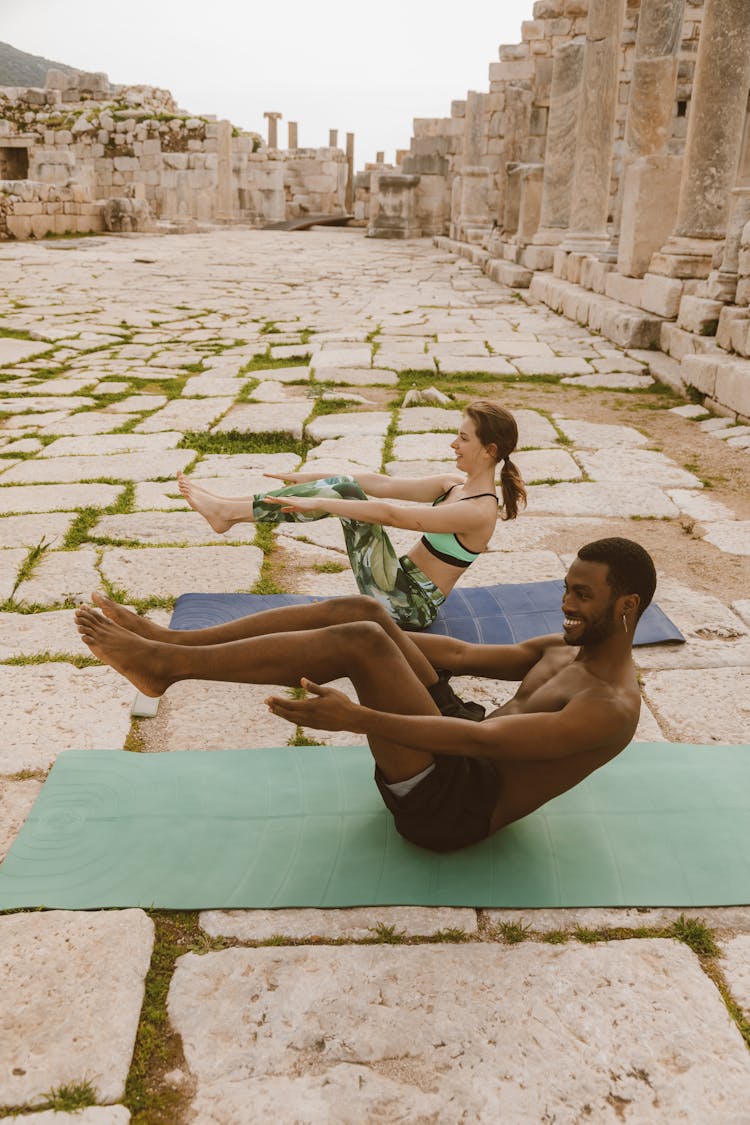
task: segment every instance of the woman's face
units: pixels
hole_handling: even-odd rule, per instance
[[[475,425],[469,416],[463,415],[458,433],[451,446],[455,453],[457,467],[465,471],[468,466],[475,466],[481,457],[489,459],[489,454],[487,450],[482,444],[477,434]]]

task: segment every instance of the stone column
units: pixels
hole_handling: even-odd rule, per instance
[[[680,157],[667,155],[674,107],[685,4],[685,0],[642,0],[639,18],[625,132],[623,157],[615,215],[615,234],[612,249],[618,256],[618,272],[632,276],[642,276],[653,254],[672,230],[676,215]],[[656,198],[660,200],[658,222],[653,202]],[[634,162],[638,162],[638,172],[632,172]],[[627,213],[627,222],[623,224],[624,209]]]
[[[334,148],[338,146],[338,129],[329,129],[329,147]]]
[[[576,117],[579,107],[584,55],[583,41],[573,41],[556,48],[554,52],[547,137],[544,164],[540,225],[533,242],[538,245],[557,245],[563,239],[569,224],[571,196],[574,169],[575,151],[570,138],[575,135]]]
[[[713,254],[725,232],[728,215],[730,191],[734,185],[740,151],[744,118],[750,84],[750,13],[747,0],[706,0],[700,37],[690,110],[676,225],[672,236],[652,259],[650,271],[672,277],[707,278],[710,272]]]
[[[298,123],[290,121],[288,123],[288,149],[296,149],[298,146]]]
[[[384,151],[377,151],[376,154],[376,164],[385,164],[385,155]]]
[[[232,126],[230,121],[222,120],[217,123],[217,184],[216,217],[219,222],[230,222],[233,215],[232,151]]]
[[[347,132],[346,137],[346,157],[348,170],[348,174],[345,198],[345,209],[348,215],[352,213],[354,200],[354,145],[355,135],[351,132]]]
[[[742,146],[736,185],[731,192],[725,244],[719,271],[712,272],[709,278],[709,298],[730,303],[734,302],[737,288],[740,248],[743,229],[750,220],[750,102],[746,115]]]
[[[620,42],[626,0],[590,0],[581,90],[581,102],[578,116],[569,233],[561,247],[565,250],[596,253],[606,251],[609,245],[607,226],[610,182],[618,89]]]
[[[271,111],[266,111],[263,115],[268,121],[268,147],[274,149],[278,148],[278,121],[282,116],[281,112]]]
[[[461,175],[461,191],[460,214],[458,223],[460,239],[477,244],[489,232],[491,225],[488,196],[490,185],[490,173],[488,168],[481,166],[463,167]]]
[[[482,164],[482,137],[484,102],[484,95],[474,91],[468,91],[465,104],[463,162],[464,167],[469,166],[478,166]]]

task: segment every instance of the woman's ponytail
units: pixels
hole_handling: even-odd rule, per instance
[[[503,520],[515,519],[518,513],[519,506],[526,506],[527,499],[525,486],[518,467],[506,456],[503,460],[500,480],[504,513]]]

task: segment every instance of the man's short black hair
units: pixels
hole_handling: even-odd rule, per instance
[[[628,539],[619,537],[602,538],[585,545],[578,552],[578,557],[584,561],[604,563],[608,568],[608,582],[612,589],[615,597],[633,593],[638,594],[640,599],[639,616],[651,602],[656,586],[656,572],[652,558],[644,548],[637,543]]]

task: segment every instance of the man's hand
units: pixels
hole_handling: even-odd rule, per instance
[[[271,696],[265,701],[271,712],[297,725],[307,726],[316,729],[336,731],[345,730],[357,733],[363,733],[361,719],[362,708],[348,699],[346,695],[331,687],[318,685],[304,678],[300,685],[313,696],[302,700]]]

